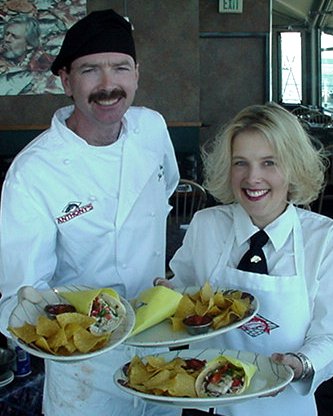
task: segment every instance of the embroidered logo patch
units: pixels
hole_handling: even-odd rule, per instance
[[[61,211],[65,213],[65,214],[57,218],[57,223],[60,224],[70,221],[70,220],[88,212],[94,209],[92,203],[88,203],[87,205],[81,206],[81,202],[69,202],[63,210]]]
[[[250,321],[243,325],[239,328],[252,337],[256,337],[263,334],[270,334],[271,330],[273,330],[279,327],[279,325],[278,325],[258,314],[258,315],[254,316]]]

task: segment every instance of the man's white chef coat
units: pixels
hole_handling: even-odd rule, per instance
[[[0,290],[3,296],[0,302],[0,328],[6,335],[9,315],[16,302],[16,293],[21,286],[31,285],[41,290],[69,284],[80,284],[95,287],[113,286],[122,296],[130,299],[146,288],[151,286],[154,278],[165,274],[166,219],[170,209],[168,199],[178,183],[179,175],[173,147],[163,118],[156,112],[145,108],[131,107],[123,117],[121,134],[117,142],[109,146],[91,146],[66,127],[65,121],[73,111],[71,106],[57,111],[53,118],[51,127],[34,140],[16,157],[7,174],[3,189],[1,208],[1,245]],[[68,415],[92,415],[92,408],[100,415],[111,406],[106,400],[113,400],[113,407],[117,409],[117,399],[108,392],[102,393],[106,384],[112,384],[112,372],[129,356],[120,346],[120,351],[111,352],[95,360],[84,361],[89,370],[68,365],[64,367],[56,362],[46,361],[46,385],[44,406],[48,415],[56,414],[65,399]],[[119,412],[124,414],[132,405],[119,404]],[[83,391],[74,393],[88,385],[90,387],[82,402]],[[137,403],[136,412],[143,412],[144,405]],[[75,376],[82,371],[85,376],[84,382]],[[103,373],[108,368],[109,378],[105,379]]]

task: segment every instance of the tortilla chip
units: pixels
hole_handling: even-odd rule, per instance
[[[90,351],[101,341],[109,338],[109,336],[107,335],[97,336],[92,334],[87,330],[83,328],[79,329],[81,330],[75,332],[73,336],[73,340],[74,344],[79,352],[83,353],[87,353]]]
[[[60,327],[57,321],[50,319],[43,315],[40,315],[37,319],[36,330],[37,334],[46,338],[51,336],[57,333]]]
[[[56,318],[59,324],[62,328],[69,324],[77,324],[86,329],[95,322],[95,318],[91,317],[88,316],[81,313],[73,312],[74,313],[68,312],[70,313],[65,313],[57,315]]]
[[[23,341],[28,344],[35,342],[39,337],[39,336],[36,331],[36,327],[26,322],[23,326],[19,327],[9,327],[8,330],[14,334],[16,336]]]

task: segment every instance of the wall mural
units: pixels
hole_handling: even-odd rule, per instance
[[[86,14],[86,0],[0,0],[0,96],[15,95],[58,94],[64,94],[59,78],[52,75],[50,67],[59,50],[66,31],[78,20]]]

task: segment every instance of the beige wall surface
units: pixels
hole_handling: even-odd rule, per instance
[[[111,7],[121,14],[127,14],[133,23],[140,71],[139,90],[134,104],[153,108],[161,112],[169,122],[202,122],[203,124],[214,125],[232,116],[245,105],[264,101],[266,84],[264,45],[262,39],[254,37],[208,38],[201,35],[216,33],[229,34],[262,32],[269,33],[269,8],[270,0],[243,0],[243,14],[218,14],[218,0],[88,0],[88,12]],[[54,111],[60,107],[71,103],[70,99],[62,95],[38,95],[34,96],[16,96],[0,97],[0,125],[35,125],[48,124]]]

